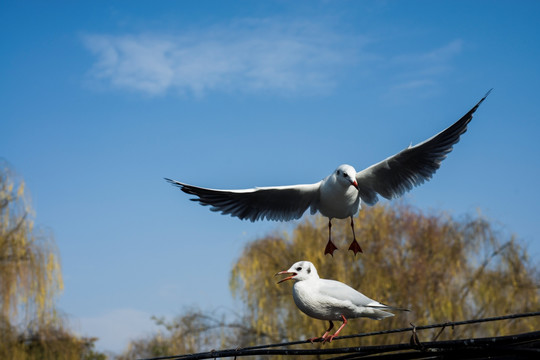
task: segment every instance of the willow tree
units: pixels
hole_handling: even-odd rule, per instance
[[[235,348],[264,343],[299,340],[321,335],[327,326],[326,322],[309,318],[297,309],[292,298],[291,282],[276,284],[278,280],[273,274],[288,269],[295,261],[308,260],[314,263],[320,276],[345,282],[368,296],[385,303],[408,308],[413,311],[378,321],[367,319],[352,319],[341,333],[343,335],[406,327],[412,322],[417,325],[462,320],[540,310],[540,275],[524,249],[514,237],[497,232],[491,224],[480,216],[456,219],[442,213],[424,213],[417,209],[399,203],[394,206],[377,206],[361,211],[355,223],[355,229],[365,254],[355,256],[344,250],[335,252],[333,257],[324,255],[320,245],[325,242],[327,220],[318,217],[306,219],[291,232],[261,238],[248,243],[232,269],[230,286],[234,295],[239,298],[244,306],[243,313],[231,316],[220,316],[210,311],[188,310],[170,321],[158,320],[163,329],[153,335],[133,341],[120,359],[144,358],[197,352],[219,348]],[[540,329],[540,321],[536,318],[525,319],[446,329],[439,335],[438,339],[512,334]],[[372,337],[335,342],[323,346],[353,346],[404,342],[409,340],[410,333],[381,337]],[[336,221],[333,228],[335,241],[345,250],[350,239],[350,226],[348,221]],[[437,335],[438,330],[419,332],[420,341],[430,340]],[[308,347],[323,345],[307,343]]]
[[[104,355],[93,351],[95,338],[79,338],[65,328],[63,321],[56,313],[55,300],[63,286],[58,253],[51,234],[36,230],[33,221],[33,212],[29,203],[24,181],[18,179],[4,163],[0,162],[0,358],[17,360],[46,359],[105,359]]]
[[[457,220],[443,213],[429,214],[402,204],[391,207],[379,205],[362,211],[355,223],[355,230],[365,252],[355,257],[350,251],[337,251],[332,258],[321,251],[326,223],[324,219],[305,220],[290,234],[270,236],[249,243],[233,268],[230,285],[233,293],[243,301],[251,326],[263,341],[299,340],[321,335],[327,326],[326,322],[309,318],[297,309],[292,298],[292,282],[277,285],[273,273],[287,269],[298,260],[308,260],[314,263],[321,277],[335,279],[346,283],[372,298],[385,303],[411,309],[411,313],[398,313],[393,317],[377,321],[366,319],[351,320],[341,335],[404,327],[408,327],[411,322],[417,325],[501,315],[529,311],[540,310],[540,275],[529,259],[526,250],[512,237],[505,238],[480,216]],[[460,337],[499,335],[540,329],[538,318],[518,321],[492,323],[482,326],[457,327],[442,333],[439,339]],[[350,234],[350,224],[344,221],[335,223],[335,240],[342,239],[341,249],[346,249]],[[410,334],[391,337],[364,338],[360,340],[362,345],[389,343],[406,340]],[[358,344],[358,339],[347,342],[339,342],[339,346]],[[435,333],[422,333],[428,340]]]
[[[34,319],[41,321],[46,321],[52,317],[54,298],[62,289],[63,285],[59,263],[59,257],[52,236],[35,230],[33,220],[33,213],[26,194],[24,181],[18,181],[8,167],[0,164],[0,220],[0,310],[3,320],[11,322],[23,315],[25,320]]]

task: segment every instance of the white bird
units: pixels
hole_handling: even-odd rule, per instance
[[[311,341],[331,342],[349,321],[347,319],[363,317],[379,320],[395,315],[385,310],[398,311],[410,311],[406,309],[388,306],[371,299],[342,282],[320,278],[314,265],[308,261],[300,261],[291,266],[289,270],[281,271],[276,274],[289,274],[291,275],[279,281],[278,284],[291,279],[295,281],[293,288],[293,299],[298,308],[307,315],[317,319],[329,321],[330,326],[322,336],[309,339]],[[340,320],[344,322],[333,335],[328,335],[336,320]]]
[[[309,207],[312,215],[318,211],[329,219],[328,226],[329,237],[324,254],[332,254],[337,248],[331,240],[331,222],[333,218],[344,219],[350,217],[353,239],[349,248],[355,255],[362,250],[355,238],[353,218],[361,208],[361,201],[372,206],[378,201],[378,195],[391,199],[398,197],[425,181],[429,180],[466,130],[467,126],[476,110],[489,94],[491,89],[479,102],[460,119],[451,126],[429,139],[414,146],[409,147],[359,172],[349,165],[341,165],[331,174],[317,183],[287,186],[264,187],[236,190],[222,190],[199,187],[165,178],[168,182],[179,187],[183,192],[197,196],[193,200],[207,206],[211,206],[211,210],[252,221],[264,219],[278,221],[287,221],[300,218]]]

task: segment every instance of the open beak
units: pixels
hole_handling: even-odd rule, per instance
[[[291,274],[291,275],[277,282],[277,284],[281,283],[285,281],[293,279],[296,275],[297,277],[297,273],[293,272],[285,271],[280,271],[273,276],[275,276],[283,274]]]

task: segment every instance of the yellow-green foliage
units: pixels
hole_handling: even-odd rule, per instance
[[[420,325],[540,310],[539,284],[540,278],[528,260],[526,252],[513,238],[504,241],[486,220],[479,217],[458,221],[445,214],[425,214],[402,204],[391,206],[377,206],[361,211],[355,221],[356,235],[365,253],[356,256],[346,250],[352,238],[349,221],[333,220],[333,238],[340,249],[332,256],[322,254],[327,238],[327,220],[319,217],[301,222],[290,236],[269,236],[249,243],[232,270],[230,286],[233,293],[243,301],[253,329],[269,341],[296,340],[322,335],[328,323],[310,318],[297,309],[292,298],[292,281],[277,285],[273,273],[288,269],[295,261],[308,260],[314,263],[321,277],[335,279],[348,284],[368,296],[384,303],[411,309],[411,313],[397,313],[395,317],[377,321],[366,319],[351,320],[341,335],[405,327],[411,322]],[[501,335],[540,329],[540,321],[536,318],[514,321],[498,322],[480,326],[458,327],[444,331],[439,339],[467,336]],[[338,346],[379,344],[408,341],[409,333],[399,336],[372,337],[339,342]],[[423,332],[419,335],[429,339],[435,332]]]
[[[32,332],[21,332],[0,319],[0,359],[5,360],[106,360],[106,355],[93,351],[95,338],[79,338],[63,328],[61,322],[54,320],[44,324],[34,327]]]
[[[0,313],[5,319],[14,319],[22,308],[25,312],[25,317],[36,316],[43,319],[51,315],[55,296],[61,291],[63,286],[58,255],[51,236],[39,232],[34,229],[32,218],[32,211],[26,198],[24,182],[16,183],[8,168],[1,168],[0,173]]]
[[[104,355],[93,351],[95,339],[80,338],[64,329],[61,320],[56,313],[54,304],[57,295],[62,291],[63,285],[59,257],[52,236],[35,230],[32,219],[32,210],[28,203],[23,180],[18,182],[9,169],[0,162],[0,359],[4,360],[93,359],[105,359]]]
[[[298,310],[292,299],[292,282],[275,284],[281,277],[272,276],[279,271],[286,270],[296,261],[307,260],[314,262],[321,277],[336,279],[350,285],[370,297],[387,304],[410,308],[411,312],[396,313],[396,316],[378,321],[367,319],[351,319],[341,334],[343,335],[406,327],[412,322],[417,325],[463,320],[540,310],[540,275],[529,260],[526,252],[514,238],[505,239],[482,217],[465,218],[459,221],[445,214],[427,214],[399,203],[394,206],[376,206],[361,211],[355,221],[356,234],[365,252],[356,256],[346,250],[352,238],[348,220],[333,222],[333,239],[340,248],[332,257],[322,254],[327,240],[327,219],[320,217],[311,217],[299,224],[292,232],[257,239],[248,244],[232,269],[230,286],[233,293],[245,306],[245,313],[224,319],[199,310],[189,310],[169,323],[160,320],[166,331],[133,342],[120,359],[153,357],[207,351],[211,349],[243,347],[285,341],[303,340],[322,334],[328,325],[322,321],[309,318]],[[512,334],[540,329],[538,317],[508,321],[503,321],[445,329],[437,339],[443,339]],[[409,342],[411,333],[359,338],[325,344],[305,344],[307,348],[340,346],[355,346]],[[421,341],[432,340],[440,330],[418,332]]]

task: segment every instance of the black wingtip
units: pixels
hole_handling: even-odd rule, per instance
[[[183,188],[183,185],[181,184],[176,181],[169,178],[165,178],[163,179],[172,185],[175,186],[182,188]]]
[[[492,92],[493,88],[491,88],[491,89],[487,91],[483,98],[482,98],[478,104],[478,105],[484,101],[490,94]]]
[[[472,117],[472,116],[478,108],[487,97],[492,92],[493,88],[491,88],[484,96],[462,119],[467,118],[469,118],[469,122]]]

